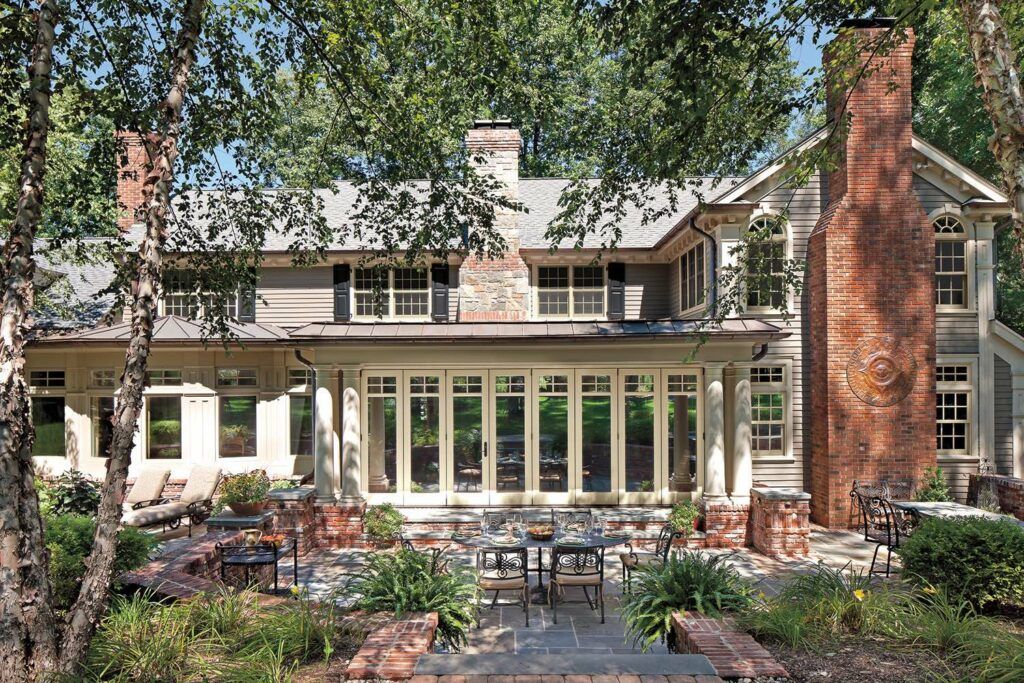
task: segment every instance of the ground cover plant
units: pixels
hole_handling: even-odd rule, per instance
[[[331,600],[315,602],[300,594],[295,601],[261,607],[255,593],[247,591],[200,597],[194,600],[165,604],[154,601],[145,595],[116,598],[109,613],[101,622],[89,653],[84,681],[170,681],[187,683],[213,680],[225,683],[288,683],[303,663],[330,660],[332,656],[354,652],[361,636],[342,621],[343,614]]]
[[[389,503],[384,503],[377,505],[369,506],[365,511],[363,520],[365,532],[373,539],[379,541],[388,541],[397,538],[401,531],[404,523],[404,518],[399,510]]]
[[[673,612],[694,611],[712,617],[719,617],[728,612],[737,612],[745,608],[750,600],[751,588],[727,562],[725,556],[710,556],[684,551],[680,556],[671,556],[664,565],[658,564],[638,568],[634,573],[631,590],[623,594],[621,615],[626,624],[626,635],[634,645],[646,651],[659,640],[666,639],[671,643],[673,638],[671,621]]]
[[[455,651],[465,644],[468,631],[476,620],[476,606],[477,591],[474,573],[467,568],[456,566],[449,567],[438,554],[401,549],[394,553],[370,553],[365,571],[349,582],[346,592],[359,596],[352,608],[365,611],[391,613],[398,617],[411,612],[438,612],[437,639],[442,647]]]

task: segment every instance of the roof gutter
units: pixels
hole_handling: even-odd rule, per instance
[[[710,265],[711,281],[709,289],[710,308],[711,318],[717,317],[718,303],[718,278],[717,267],[718,263],[717,252],[717,241],[715,237],[698,226],[696,222],[696,217],[691,215],[689,219],[689,227],[709,241],[711,245],[710,256]]]

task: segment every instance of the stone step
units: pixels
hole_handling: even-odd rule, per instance
[[[414,670],[416,675],[436,676],[457,675],[461,676],[476,675],[650,675],[717,676],[716,672],[708,658],[703,655],[670,654],[606,655],[564,653],[555,655],[532,655],[528,657],[510,653],[491,653],[487,654],[443,655],[421,655]]]

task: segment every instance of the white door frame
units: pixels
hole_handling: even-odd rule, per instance
[[[576,489],[580,486],[576,463],[578,448],[575,428],[576,420],[576,408],[575,404],[576,386],[575,371],[571,369],[560,369],[545,368],[535,370],[532,381],[532,394],[531,407],[533,426],[532,448],[534,453],[532,477],[536,484],[532,503],[539,505],[570,505],[574,504]],[[566,492],[541,491],[540,469],[540,458],[542,450],[540,443],[540,400],[542,396],[566,397],[567,403],[566,427],[567,469]],[[566,391],[551,391],[541,394],[540,383],[544,376],[564,376],[567,382]]]

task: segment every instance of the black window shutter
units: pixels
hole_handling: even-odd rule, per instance
[[[352,318],[351,307],[350,268],[348,264],[335,264],[333,268],[334,304],[334,321],[348,321]]]
[[[251,284],[242,285],[239,295],[238,318],[239,322],[251,323],[255,323],[256,311],[256,290],[255,281]],[[259,276],[257,274],[254,278]]]
[[[625,264],[621,263],[609,263],[607,270],[608,279],[607,286],[608,299],[607,316],[609,320],[623,320],[625,317]]]
[[[449,284],[450,280],[449,275],[450,272],[448,264],[434,264],[431,268],[432,283],[431,306],[433,321],[442,322],[449,320]]]

